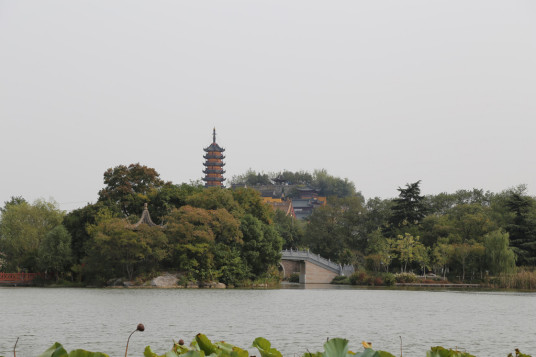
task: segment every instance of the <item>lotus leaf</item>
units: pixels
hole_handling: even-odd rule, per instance
[[[267,340],[265,338],[259,337],[253,341],[252,346],[253,347],[257,348],[260,353],[262,357],[282,357],[282,355],[277,349],[273,348],[271,348],[271,343]]]

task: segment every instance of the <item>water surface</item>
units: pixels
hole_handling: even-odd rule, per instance
[[[9,356],[17,337],[20,337],[17,352],[18,357],[37,356],[56,341],[60,342],[69,350],[79,348],[107,353],[111,356],[123,356],[126,339],[139,322],[145,323],[146,332],[133,334],[129,350],[129,356],[142,356],[144,347],[149,344],[155,352],[162,353],[170,349],[174,340],[182,338],[189,342],[198,332],[202,332],[212,339],[221,339],[242,347],[248,347],[257,336],[267,337],[285,356],[302,355],[308,348],[311,352],[321,350],[326,338],[341,337],[349,339],[351,350],[362,351],[361,341],[372,341],[374,347],[399,355],[401,335],[405,356],[425,356],[425,352],[430,346],[441,345],[468,351],[478,356],[505,356],[517,346],[522,352],[536,354],[536,293],[453,291],[372,290],[346,288],[332,289],[217,290],[177,289],[92,289],[0,288],[0,355]]]

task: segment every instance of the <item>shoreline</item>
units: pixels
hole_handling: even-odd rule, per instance
[[[5,288],[18,288],[69,289],[119,289],[142,290],[149,290],[153,289],[160,290],[169,290],[173,289],[180,290],[285,290],[289,289],[304,290],[377,290],[410,290],[421,291],[448,290],[470,291],[501,292],[536,293],[536,290],[498,288],[477,284],[440,284],[398,283],[393,286],[378,286],[356,285],[334,284],[304,284],[296,283],[282,282],[278,285],[260,286],[226,287],[227,288],[203,287],[165,286],[149,286],[145,285],[133,286],[106,286],[100,287],[88,285],[86,286],[80,286],[56,285],[54,284],[42,286],[30,285],[18,285],[0,284],[0,289]]]

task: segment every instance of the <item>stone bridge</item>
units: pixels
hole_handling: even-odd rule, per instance
[[[283,250],[280,264],[284,278],[288,278],[294,273],[299,274],[299,282],[303,284],[327,283],[331,283],[334,277],[341,275],[348,275],[354,272],[354,268],[351,266],[342,266],[307,250]]]

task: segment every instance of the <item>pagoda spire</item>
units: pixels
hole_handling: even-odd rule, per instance
[[[213,143],[216,143],[216,130],[214,126],[213,133]]]

